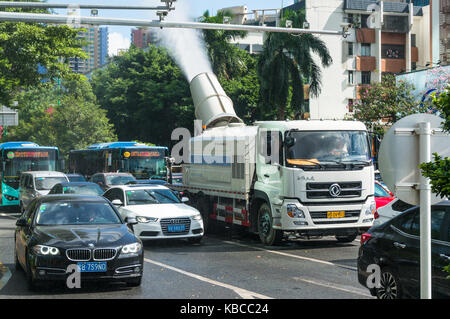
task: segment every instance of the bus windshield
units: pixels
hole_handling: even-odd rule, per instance
[[[160,151],[147,150],[145,151],[129,151],[130,155],[125,162],[125,171],[130,173],[134,175],[137,179],[167,179],[167,173],[166,162],[164,158],[164,153]]]
[[[21,172],[30,171],[55,171],[56,167],[57,151],[53,149],[17,149],[13,150],[4,150],[3,159],[5,162],[5,170],[3,173],[3,181],[10,186],[16,189],[18,188],[19,176]]]

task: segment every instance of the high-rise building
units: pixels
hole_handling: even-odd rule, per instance
[[[85,30],[78,33],[78,38],[85,42],[85,46],[81,49],[88,55],[87,59],[72,58],[69,65],[71,69],[75,72],[80,73],[87,73],[103,65],[107,62],[108,52],[108,28],[99,28],[98,26],[86,25],[81,25],[80,27]]]
[[[132,29],[131,36],[131,43],[135,46],[139,48],[144,48],[148,46],[150,44],[157,44],[158,42],[158,38],[156,33],[154,30],[147,28],[138,28],[136,29]]]

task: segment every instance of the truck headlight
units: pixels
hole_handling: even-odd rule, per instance
[[[367,209],[366,208],[365,215],[374,215],[376,210],[376,203],[374,200]]]
[[[294,204],[288,204],[287,207],[287,215],[292,218],[305,218],[304,212],[300,209]]]
[[[59,255],[60,253],[58,248],[49,246],[41,245],[37,245],[33,247],[33,250],[37,255],[46,256],[50,255],[53,256]]]
[[[148,223],[152,222],[153,223],[158,221],[158,218],[148,217],[141,216],[137,216],[136,219],[139,223]]]
[[[121,252],[123,254],[133,254],[137,253],[141,250],[142,246],[140,243],[135,243],[127,245],[126,245],[122,247]]]

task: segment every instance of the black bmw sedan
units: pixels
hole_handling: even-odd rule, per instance
[[[140,286],[143,270],[143,254],[142,243],[129,228],[129,224],[137,223],[132,219],[123,221],[116,209],[108,200],[99,196],[71,195],[49,195],[34,199],[28,208],[16,223],[15,242],[15,263],[16,269],[24,268],[28,283],[31,289],[35,288],[40,281],[59,280],[68,282],[68,277],[76,273],[81,283],[86,280],[106,280],[126,282],[130,286]]]
[[[416,206],[407,210],[394,218],[378,226],[372,228],[361,236],[361,244],[358,256],[358,279],[361,284],[369,289],[371,293],[381,299],[420,298],[420,208]],[[431,207],[431,234],[432,298],[450,298],[450,279],[448,278],[450,269],[450,201],[443,201]]]

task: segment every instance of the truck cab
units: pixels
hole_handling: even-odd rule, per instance
[[[372,225],[375,208],[374,193],[374,168],[371,158],[369,138],[365,125],[355,121],[329,121],[313,120],[311,121],[283,121],[255,122],[258,127],[256,164],[255,197],[265,197],[265,201],[269,206],[271,216],[258,217],[259,228],[265,228],[259,224],[272,220],[272,224],[266,228],[269,233],[260,235],[263,242],[266,236],[270,240],[277,235],[270,232],[292,231],[301,236],[318,236],[335,235],[339,241],[352,241],[358,233],[368,228]]]

